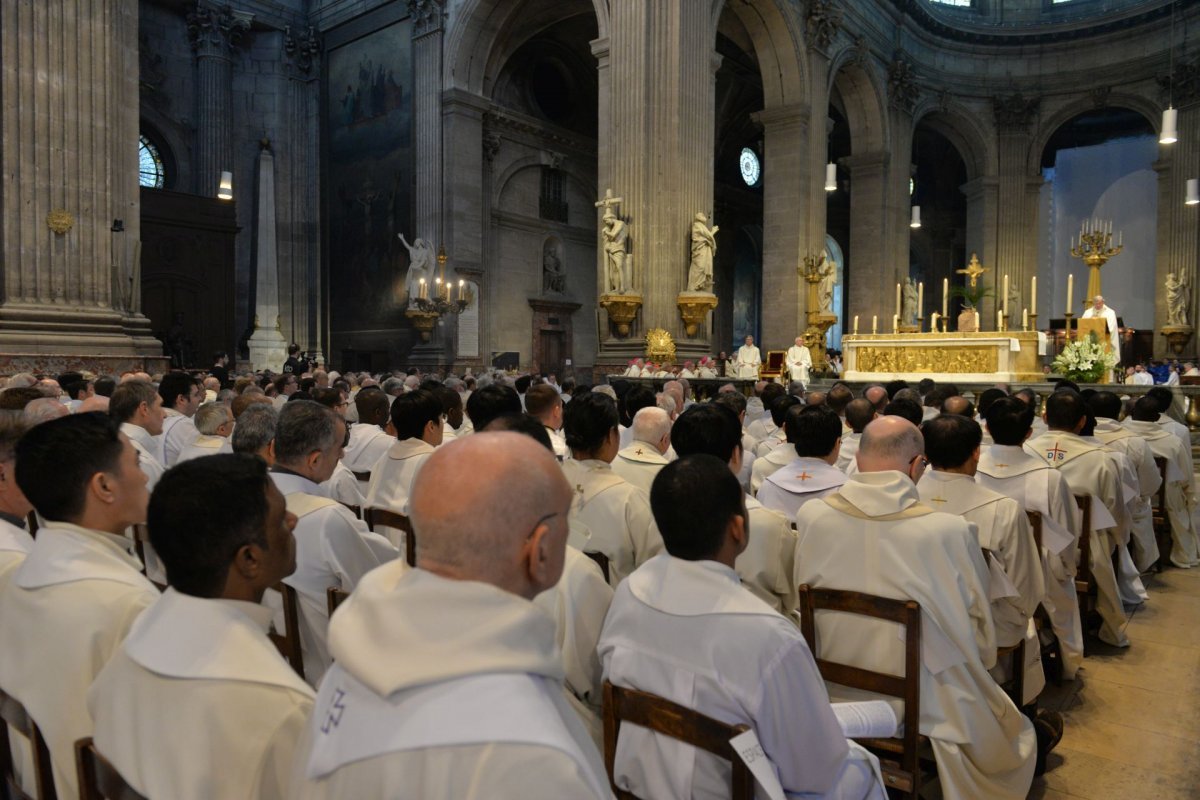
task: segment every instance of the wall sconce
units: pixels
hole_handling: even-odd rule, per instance
[[[232,173],[229,171],[222,171],[218,190],[216,195],[218,199],[229,200],[233,200]]]

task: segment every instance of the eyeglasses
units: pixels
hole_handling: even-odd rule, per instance
[[[922,471],[928,467],[929,463],[928,459],[923,454],[918,454],[911,459],[909,463],[910,472],[911,471],[913,464],[919,460],[920,460],[920,470]]]

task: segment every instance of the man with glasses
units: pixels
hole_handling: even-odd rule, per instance
[[[797,517],[796,583],[919,602],[922,612],[922,635],[920,732],[930,738],[944,794],[948,797],[1025,797],[1037,767],[1037,741],[1032,723],[1015,706],[987,671],[996,663],[996,635],[989,602],[989,576],[975,526],[961,517],[938,511],[922,502],[916,484],[927,466],[923,437],[915,425],[899,416],[884,416],[865,426],[857,458],[858,471],[834,494],[802,506]],[[866,669],[901,675],[906,645],[891,622],[842,614],[817,615],[818,657]],[[836,687],[830,687],[834,701],[840,699]]]
[[[295,392],[299,391],[299,386],[298,377],[291,373],[284,373],[275,378],[274,383],[277,394],[273,401],[274,405],[277,410],[281,408]]]

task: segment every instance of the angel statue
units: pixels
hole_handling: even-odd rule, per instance
[[[434,254],[430,244],[421,238],[416,238],[411,245],[405,240],[405,236],[401,233],[397,236],[408,251],[410,258],[410,263],[405,282],[408,299],[410,305],[419,297],[420,283],[423,278],[427,286],[431,283],[434,269]]]

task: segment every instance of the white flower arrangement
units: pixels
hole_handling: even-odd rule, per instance
[[[1099,341],[1096,335],[1093,331],[1086,339],[1078,339],[1066,345],[1052,363],[1052,368],[1055,373],[1075,382],[1095,383],[1100,381],[1114,367],[1116,362],[1113,353],[1105,348]]]

